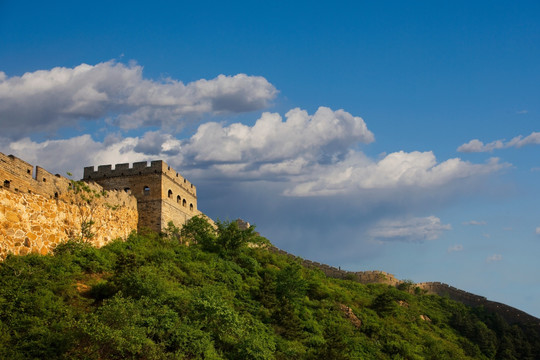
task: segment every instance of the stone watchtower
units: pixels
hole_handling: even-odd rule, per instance
[[[137,199],[138,221],[138,230],[149,228],[158,232],[165,229],[169,221],[180,227],[190,218],[201,213],[197,209],[196,187],[188,181],[163,161],[151,161],[150,167],[147,162],[135,162],[131,168],[128,164],[116,164],[114,169],[109,165],[100,165],[96,172],[94,166],[84,168],[84,175],[83,180],[89,182],[96,182],[106,190],[123,190],[132,194]]]

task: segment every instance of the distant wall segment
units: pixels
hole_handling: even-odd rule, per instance
[[[532,323],[540,326],[540,319],[526,313],[520,310],[504,304],[488,300],[485,297],[473,294],[446,284],[438,282],[425,282],[416,284],[416,286],[424,290],[429,294],[435,294],[441,296],[446,296],[451,299],[473,307],[482,306],[488,310],[498,314],[509,323]]]
[[[427,292],[426,293],[446,297],[472,307],[482,306],[488,310],[499,315],[509,323],[534,324],[540,326],[540,319],[530,315],[520,310],[504,304],[487,300],[485,297],[473,294],[440,282],[425,282],[414,285]],[[271,247],[270,250],[300,261],[304,267],[319,269],[327,276],[332,278],[352,280],[364,284],[380,283],[393,286],[397,286],[403,282],[398,279],[392,274],[381,271],[364,271],[354,272],[343,270],[325,264],[303,259],[275,247]]]

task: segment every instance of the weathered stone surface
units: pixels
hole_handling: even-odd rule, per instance
[[[60,243],[66,240],[72,235],[79,233],[82,220],[82,215],[87,209],[38,194],[13,193],[4,189],[0,188],[0,207],[5,208],[6,217],[0,217],[0,261],[9,253],[20,255],[32,253],[46,254],[50,252]],[[94,208],[94,216],[95,224],[93,229],[96,235],[91,242],[96,246],[102,246],[116,238],[126,238],[132,230],[137,229],[138,212],[135,206],[121,206],[114,210],[103,200]]]

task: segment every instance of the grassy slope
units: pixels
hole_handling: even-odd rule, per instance
[[[184,230],[181,239],[173,228],[169,237],[160,237],[154,234],[133,235],[125,242],[117,241],[99,250],[73,241],[58,248],[55,256],[10,257],[0,264],[0,359],[72,359],[328,359],[540,359],[540,338],[538,330],[509,325],[502,320],[479,309],[475,310],[445,298],[398,290],[385,285],[364,285],[350,281],[326,278],[320,271],[304,268],[289,258],[265,250],[246,246],[249,241],[265,242],[250,230],[241,232],[234,223],[219,224],[217,234],[196,220]],[[197,241],[198,245],[184,246],[181,240]]]

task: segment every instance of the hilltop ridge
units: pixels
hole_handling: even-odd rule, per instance
[[[540,319],[523,311],[505,304],[488,300],[486,297],[467,292],[444,283],[438,282],[423,282],[410,284],[423,290],[428,294],[433,294],[444,297],[446,296],[451,299],[472,307],[482,307],[491,312],[498,314],[509,323],[532,324],[540,325]],[[404,282],[396,278],[395,275],[382,271],[349,271],[338,268],[332,266],[301,258],[273,246],[271,250],[294,259],[299,259],[304,267],[320,269],[327,276],[332,278],[341,279],[353,280],[363,284],[386,284],[394,286],[398,286]]]

